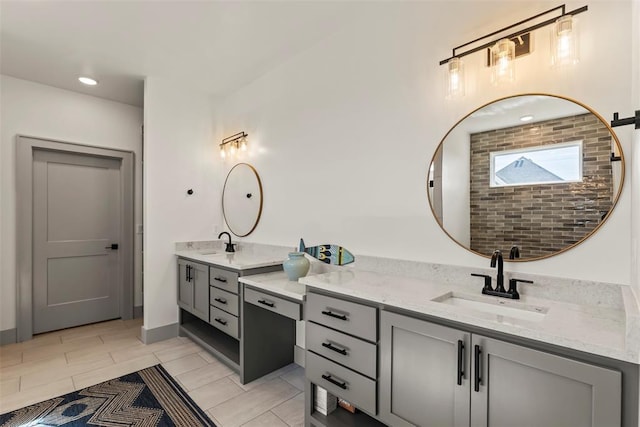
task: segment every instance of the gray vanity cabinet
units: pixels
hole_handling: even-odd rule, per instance
[[[388,425],[401,427],[418,426],[443,426],[468,427],[470,420],[469,396],[471,383],[470,368],[470,354],[471,334],[459,330],[438,325],[421,320],[381,310],[380,325],[380,418]]]
[[[604,427],[621,425],[621,373],[581,362],[474,334],[472,340],[473,354],[479,351],[478,363],[474,360],[471,374],[471,425],[481,427],[546,426],[583,426]],[[477,392],[475,387],[476,375],[478,383]]]
[[[209,266],[184,259],[178,259],[178,305],[185,310],[205,321],[209,323]]]
[[[598,427],[621,426],[622,378],[621,372],[581,362],[572,359],[439,325],[427,321],[382,310],[380,318],[380,376],[379,380],[380,418],[387,424],[394,427],[419,426],[525,427],[529,426]]]

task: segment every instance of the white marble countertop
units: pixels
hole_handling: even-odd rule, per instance
[[[285,258],[278,254],[255,253],[246,251],[239,251],[231,253],[227,253],[219,249],[194,249],[190,250],[176,250],[175,253],[178,257],[186,258],[200,262],[219,266],[236,270],[243,270],[282,264]]]
[[[343,270],[299,278],[301,284],[343,295],[357,298],[444,319],[594,354],[637,364],[640,360],[640,338],[637,333],[638,313],[627,313],[623,310],[606,307],[586,306],[523,295],[520,300],[515,301],[502,298],[481,295],[481,286],[474,288],[469,287],[461,288],[424,279],[411,278],[350,269]],[[543,307],[549,309],[542,320],[524,320],[431,301],[449,292],[496,304],[501,300],[515,307],[524,305]],[[623,292],[626,298],[634,298],[630,292]]]
[[[293,299],[302,302],[304,301],[306,293],[306,286],[296,281],[289,281],[289,280],[285,272],[281,271],[274,272],[240,277],[238,280],[243,283],[251,286],[255,288],[260,289]]]

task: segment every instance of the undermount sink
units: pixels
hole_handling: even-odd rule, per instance
[[[449,292],[433,299],[432,301],[453,306],[495,315],[530,321],[542,321],[545,317],[548,311],[547,307],[536,306],[502,298],[492,298],[479,295],[474,295],[455,292]]]

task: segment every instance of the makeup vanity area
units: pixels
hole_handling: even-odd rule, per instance
[[[429,169],[427,192],[432,212],[441,229],[460,246],[488,260],[485,269],[359,256],[354,265],[339,267],[313,261],[311,273],[292,283],[281,270],[290,248],[241,242],[237,252],[227,253],[220,241],[177,244],[180,333],[193,339],[237,371],[244,384],[296,360],[306,368],[305,426],[516,426],[520,425],[607,426],[637,427],[638,423],[640,340],[640,315],[637,302],[629,286],[509,272],[509,263],[541,260],[568,251],[598,231],[613,210],[621,192],[624,176],[624,161],[620,144],[608,125],[585,105],[557,96],[534,94],[505,98],[477,109],[458,122],[438,146]],[[257,226],[262,208],[262,187],[255,168],[240,163],[231,169],[223,194],[223,210],[228,228],[237,236],[244,237]],[[317,386],[357,407],[355,414],[339,408],[325,416],[314,407]],[[578,165],[579,179],[562,179],[547,159],[563,156]],[[296,324],[304,319],[305,349],[296,346]],[[516,120],[526,114],[536,115],[536,120],[524,126]],[[498,271],[489,268],[489,257],[500,255]],[[519,293],[503,290],[500,285],[511,281],[514,292],[517,278]],[[505,261],[503,278],[502,254],[513,256]],[[528,168],[532,175],[512,173]],[[500,115],[490,122],[486,116]]]

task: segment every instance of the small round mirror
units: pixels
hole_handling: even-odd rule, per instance
[[[227,176],[225,181],[222,198],[222,209],[224,218],[227,226],[232,233],[240,238],[249,235],[256,227],[260,219],[263,201],[262,186],[258,173],[251,165],[244,163],[239,163],[232,167]]]
[[[463,118],[444,136],[430,164],[427,191],[432,212],[445,233],[466,249],[483,256],[489,256],[497,249],[502,251],[505,258],[525,261],[549,257],[574,247],[596,232],[610,215],[621,193],[624,177],[624,159],[619,141],[607,122],[590,108],[580,103],[558,96],[531,94],[507,97],[480,107]]]

